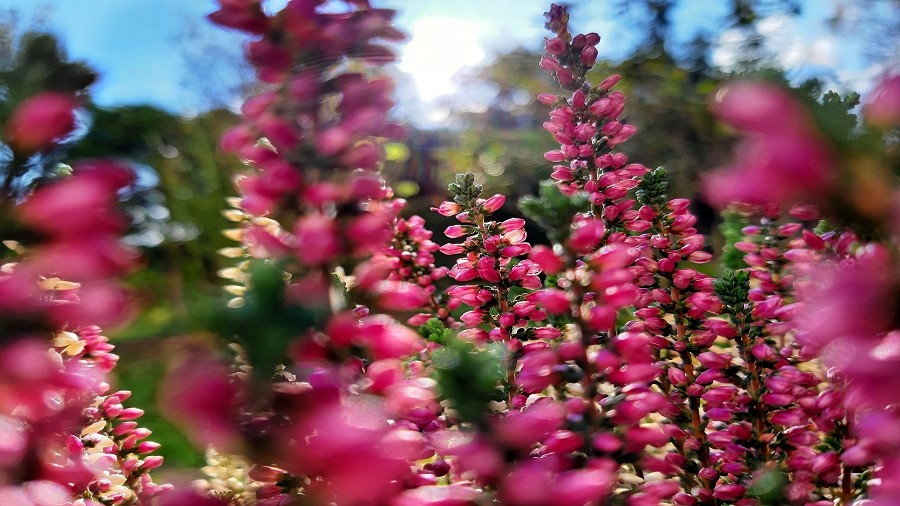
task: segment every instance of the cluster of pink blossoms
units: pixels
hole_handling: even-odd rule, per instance
[[[285,274],[283,308],[306,318],[284,326],[281,365],[261,363],[254,358],[259,340],[279,337],[250,329],[242,341],[249,363],[232,372],[221,362],[194,362],[174,372],[165,401],[182,418],[197,441],[216,445],[219,450],[243,454],[250,462],[246,477],[253,491],[229,494],[234,504],[291,504],[301,495],[312,502],[347,504],[408,504],[406,490],[433,485],[437,477],[415,462],[434,456],[422,431],[433,430],[442,407],[422,364],[413,360],[427,347],[424,339],[390,315],[373,311],[401,312],[425,309],[438,313],[434,282],[442,277],[441,269],[433,269],[435,245],[417,218],[401,219],[396,216],[402,206],[376,173],[382,159],[380,138],[401,138],[404,129],[389,120],[391,82],[374,74],[377,66],[393,60],[393,53],[379,43],[402,37],[390,24],[394,11],[371,8],[366,1],[350,2],[342,13],[326,7],[323,1],[295,0],[270,17],[256,1],[221,2],[221,9],[211,16],[214,22],[250,33],[256,39],[248,45],[248,55],[268,87],[243,105],[244,122],[223,137],[222,147],[249,162],[254,170],[236,181],[241,197],[227,216],[239,225],[225,234],[242,243],[223,252],[241,261],[220,273],[235,282],[228,290],[238,296],[231,305],[247,312],[258,308],[253,265],[265,264]],[[197,392],[204,392],[205,400],[198,404]]]
[[[116,192],[131,182],[132,172],[111,161],[87,161],[73,165],[72,174],[34,190],[17,202],[13,185],[22,163],[29,157],[50,148],[74,128],[75,97],[46,92],[23,101],[6,123],[5,140],[16,156],[8,163],[1,197],[4,243],[17,256],[0,267],[0,325],[3,335],[0,387],[0,423],[4,437],[0,450],[0,503],[23,505],[51,504],[85,506],[143,504],[169,487],[154,484],[148,472],[162,464],[162,457],[151,455],[160,445],[146,439],[151,433],[136,422],[144,411],[122,405],[131,393],[123,391],[110,393],[109,376],[118,358],[96,324],[116,324],[128,317],[126,294],[115,280],[132,265],[135,253],[118,241],[127,223],[116,207]]]
[[[750,266],[781,265],[788,275],[777,272],[760,282],[771,291],[764,304],[769,318],[776,317],[779,327],[794,329],[799,355],[808,360],[817,357],[827,367],[830,386],[825,388],[816,404],[820,409],[844,411],[845,424],[837,428],[843,438],[842,446],[829,455],[829,467],[841,466],[844,476],[841,498],[843,504],[868,487],[868,498],[859,504],[892,504],[900,493],[897,443],[891,431],[897,425],[898,387],[896,346],[898,285],[897,189],[885,176],[891,166],[890,149],[866,154],[869,164],[863,169],[859,164],[859,154],[852,151],[839,152],[812,121],[807,106],[782,89],[765,83],[751,82],[736,86],[723,96],[717,112],[752,145],[742,152],[740,166],[718,173],[708,181],[711,194],[723,180],[746,177],[766,187],[763,191],[725,197],[742,202],[765,202],[764,223],[770,223],[779,206],[794,205],[790,215],[807,222],[823,216],[841,229],[804,230],[782,256],[759,240],[742,246]],[[864,111],[865,126],[853,134],[862,140],[866,135],[885,143],[885,131],[900,124],[896,102],[900,79],[895,76],[886,78],[872,93]],[[802,159],[773,156],[768,147],[773,141],[777,154],[781,142],[790,144],[791,156],[807,153]],[[747,232],[770,240],[774,233],[756,228]],[[771,174],[774,164],[788,165],[776,175]],[[875,462],[874,476],[861,471]],[[859,477],[872,478],[867,484],[850,480]]]
[[[900,358],[897,189],[881,181],[896,165],[891,153],[844,153],[817,124],[810,107],[779,86],[756,82],[735,84],[720,92],[713,109],[743,136],[734,167],[706,180],[711,199],[751,220],[736,245],[746,267],[712,277],[703,265],[712,260],[686,199],[668,199],[664,169],[650,170],[614,150],[637,131],[624,118],[625,98],[614,75],[594,86],[585,78],[597,59],[598,34],[570,34],[566,9],[554,4],[546,14],[551,36],[540,64],[568,94],[537,97],[553,109],[545,128],[560,145],[543,156],[555,166],[541,199],[523,200],[525,215],[547,229],[551,244],[529,245],[523,218],[493,219],[507,199],[501,195],[486,197],[472,175],[460,175],[437,212],[458,221],[444,231],[451,242],[438,246],[421,217],[402,218],[403,204],[380,177],[381,139],[400,139],[404,130],[390,119],[392,84],[376,71],[394,55],[382,42],[403,38],[391,24],[394,12],[351,0],[343,11],[325,0],[290,0],[281,11],[267,15],[259,0],[220,0],[212,21],[250,34],[247,55],[266,87],[243,105],[243,122],[223,136],[222,148],[243,158],[252,169],[235,182],[241,195],[224,214],[237,225],[224,233],[241,244],[222,253],[238,262],[220,272],[233,298],[224,337],[240,341],[233,365],[211,356],[188,356],[164,384],[164,403],[196,441],[239,456],[215,454],[216,483],[173,491],[152,482],[149,472],[163,463],[126,391],[112,391],[107,379],[118,358],[96,324],[115,323],[127,315],[126,297],[113,279],[132,266],[134,254],[117,240],[127,225],[115,210],[116,194],[132,177],[116,163],[92,161],[73,166],[73,174],[17,198],[12,184],[27,161],[61,140],[75,128],[75,96],[43,92],[20,104],[3,127],[3,140],[12,151],[0,194],[3,240],[20,261],[0,266],[0,370],[0,504],[130,505],[158,502],[167,506],[320,504],[413,506],[520,505],[891,505],[900,494]],[[898,77],[883,82],[865,108],[867,143],[895,140],[886,130],[898,126]],[[457,258],[451,268],[437,266],[436,252]],[[811,226],[821,213],[833,223]]]
[[[551,245],[529,245],[523,218],[491,220],[505,202],[504,195],[485,196],[470,174],[449,187],[453,198],[433,210],[459,221],[444,231],[451,242],[438,247],[420,217],[401,218],[402,204],[376,174],[381,158],[377,138],[395,138],[401,129],[388,121],[390,84],[383,78],[344,71],[355,63],[381,63],[390,59],[378,39],[397,39],[389,11],[371,8],[367,1],[349,2],[345,13],[326,8],[321,1],[293,0],[275,15],[264,14],[258,1],[222,1],[213,21],[254,35],[247,53],[269,87],[244,104],[244,122],[225,136],[221,145],[251,163],[253,171],[236,182],[242,196],[225,215],[239,226],[225,233],[242,244],[223,253],[240,261],[224,271],[233,305],[253,326],[233,330],[246,354],[234,369],[216,360],[193,361],[176,371],[166,389],[167,402],[196,439],[245,458],[243,489],[209,484],[204,498],[186,496],[171,504],[388,504],[396,506],[499,504],[756,505],[771,503],[810,506],[876,500],[892,492],[893,446],[863,433],[865,425],[883,426],[894,417],[891,393],[864,394],[864,372],[831,358],[801,319],[822,289],[805,266],[825,255],[854,266],[856,283],[895,295],[896,276],[862,275],[884,265],[851,234],[828,234],[785,219],[771,200],[794,200],[813,194],[800,188],[754,195],[744,213],[761,217],[737,246],[749,267],[714,278],[700,266],[712,260],[686,199],[666,197],[665,171],[633,163],[614,149],[637,131],[623,119],[625,98],[614,75],[593,87],[585,78],[597,59],[598,34],[571,35],[566,10],[554,4],[546,15],[551,32],[541,64],[570,95],[538,97],[554,109],[545,127],[561,145],[544,156],[555,166],[542,200],[522,203],[527,216],[548,229]],[[825,168],[832,153],[801,105],[777,88],[738,85],[725,95],[717,111],[738,128],[752,133],[742,154],[739,177],[757,176],[760,190],[771,177],[808,179],[816,191],[834,188]],[[892,322],[872,318],[870,361],[891,360]],[[801,147],[800,160],[763,158],[768,141],[789,155],[784,137]],[[790,118],[782,125],[753,116],[774,111]],[[435,252],[458,258],[450,269],[436,266]],[[814,211],[801,205],[789,215],[807,223]],[[749,90],[760,107],[741,107],[739,97]],[[824,283],[834,291],[850,282],[837,275]],[[863,310],[834,298],[841,311]],[[822,371],[817,353],[835,370]],[[267,280],[260,262],[277,272]],[[865,308],[882,317],[884,305]]]

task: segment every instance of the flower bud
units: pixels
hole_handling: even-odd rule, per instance
[[[43,149],[71,132],[75,126],[75,118],[74,111],[78,104],[74,96],[68,94],[53,92],[42,92],[27,99],[18,106],[9,118],[4,131],[7,142],[13,150],[25,153],[32,153]]]
[[[553,56],[559,56],[566,52],[567,46],[566,42],[562,39],[556,36],[555,38],[547,40],[545,45],[545,49],[547,53]]]

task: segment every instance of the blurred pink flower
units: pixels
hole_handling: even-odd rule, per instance
[[[900,125],[900,74],[895,74],[886,77],[872,90],[863,108],[863,113],[865,121],[874,126],[882,128],[888,128]]]
[[[742,139],[735,152],[735,159],[730,166],[708,175],[704,180],[704,194],[709,201],[719,207],[735,202],[762,204],[770,202],[794,203],[800,200],[817,200],[825,196],[833,187],[836,178],[834,154],[816,129],[805,106],[785,89],[771,83],[748,81],[727,85],[718,92],[712,105],[713,112],[724,122],[737,130]]]
[[[165,377],[160,389],[161,395],[160,402],[168,417],[178,422],[195,444],[201,447],[211,445],[224,450],[234,447],[240,439],[237,430],[237,405],[241,393],[237,382],[231,375],[227,366],[208,357],[195,356],[187,358]]]
[[[75,126],[75,117],[74,110],[79,106],[78,102],[73,95],[55,92],[42,92],[30,97],[24,101],[14,110],[7,123],[4,130],[7,143],[16,151],[28,154],[41,150],[71,132]]]

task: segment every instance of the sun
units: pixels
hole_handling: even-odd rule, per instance
[[[420,97],[426,101],[432,101],[439,97],[452,94],[457,88],[452,77],[462,68],[479,64],[485,59],[486,55],[483,45],[487,30],[486,26],[475,21],[443,17],[425,17],[415,22],[409,31],[409,42],[402,48],[398,68],[411,76]]]

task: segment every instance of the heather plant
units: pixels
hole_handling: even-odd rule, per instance
[[[545,155],[554,171],[539,196],[521,203],[524,215],[547,229],[550,244],[531,247],[521,218],[492,221],[492,214],[504,204],[505,196],[486,196],[471,175],[460,175],[450,189],[451,199],[432,210],[458,221],[443,232],[450,242],[437,246],[421,217],[398,218],[402,202],[390,200],[390,192],[360,193],[321,188],[322,177],[375,177],[353,168],[374,169],[378,159],[348,160],[344,150],[373,148],[377,127],[354,136],[347,94],[323,64],[366,59],[364,52],[324,53],[320,35],[305,31],[307,47],[276,72],[261,61],[259,73],[276,86],[289,87],[301,74],[308,87],[333,98],[272,107],[290,93],[267,91],[249,101],[247,123],[225,138],[224,145],[260,167],[239,185],[244,197],[229,215],[241,227],[226,233],[244,245],[224,252],[247,259],[222,275],[241,282],[230,287],[252,337],[235,332],[249,359],[238,371],[217,381],[222,397],[203,427],[229,428],[224,442],[256,458],[245,476],[257,483],[257,500],[289,503],[292,496],[347,503],[460,504],[499,501],[508,504],[847,504],[865,494],[876,459],[872,454],[842,463],[846,449],[856,447],[855,420],[844,402],[848,380],[826,374],[792,319],[803,303],[796,297],[810,263],[796,262],[832,235],[808,226],[815,210],[797,205],[789,214],[806,222],[781,220],[780,206],[819,193],[831,186],[823,171],[831,149],[813,127],[805,105],[778,87],[754,83],[736,86],[740,95],[762,88],[784,101],[785,124],[749,142],[791,144],[776,134],[794,134],[793,144],[805,150],[797,167],[790,159],[774,173],[710,176],[708,187],[722,187],[719,203],[744,202],[731,210],[732,222],[760,221],[730,246],[744,263],[716,278],[698,269],[711,259],[688,200],[668,197],[665,171],[638,165],[614,149],[637,131],[623,119],[625,99],[612,76],[593,86],[585,80],[596,60],[598,34],[570,34],[567,11],[556,5],[546,14],[552,35],[540,64],[570,95],[543,94],[538,99],[554,108],[544,128],[561,144]],[[361,2],[348,13],[318,13],[316,2],[290,8],[269,18],[248,6],[239,16],[232,5],[213,18],[233,26],[252,9],[258,38],[250,47],[274,43],[271,33],[303,10],[325,34],[362,19],[390,20]],[[331,440],[367,418],[355,450]],[[347,488],[347,473],[392,484],[363,491]],[[716,106],[723,119],[734,121],[741,112],[733,98]],[[276,347],[258,342],[261,329],[279,327]],[[232,502],[252,501],[245,490],[217,491]],[[366,440],[385,450],[351,459]],[[457,258],[450,269],[436,267],[435,252]],[[294,170],[275,173],[269,159],[289,160]],[[269,139],[272,115],[282,115],[278,140]],[[722,182],[737,177],[760,181],[739,189]],[[417,335],[385,313],[415,313],[406,323]],[[271,437],[303,449],[281,454]],[[368,99],[382,106],[383,77]],[[363,234],[356,227],[365,218],[368,230],[395,230],[391,233]],[[393,38],[397,33],[373,27],[368,36]],[[825,107],[844,103],[829,95]],[[367,38],[350,46],[370,48]]]
[[[2,458],[0,462],[0,504],[143,505],[170,486],[155,484],[148,472],[162,464],[162,457],[151,455],[160,445],[147,439],[151,432],[137,423],[144,411],[126,404],[131,392],[112,390],[109,375],[119,358],[97,324],[118,324],[129,315],[127,297],[117,279],[134,264],[134,252],[119,240],[127,222],[117,208],[116,192],[130,184],[134,176],[127,167],[113,161],[91,160],[78,162],[55,172],[43,170],[45,153],[55,151],[76,126],[75,109],[80,106],[75,92],[43,91],[23,100],[13,110],[5,124],[3,139],[12,154],[3,164],[3,185],[0,191],[0,228],[7,253],[0,268],[0,320],[3,375],[0,379],[0,424],[3,428]]]
[[[484,504],[536,505],[891,505],[900,497],[898,386],[897,137],[897,77],[887,79],[867,102],[861,124],[850,112],[858,100],[759,80],[732,84],[716,94],[711,107],[740,137],[734,165],[706,177],[707,198],[726,210],[727,259],[718,271],[688,199],[669,196],[666,170],[630,161],[617,147],[637,133],[615,75],[590,83],[600,35],[571,33],[567,9],[554,4],[545,15],[549,32],[540,64],[563,90],[537,97],[552,109],[544,128],[560,146],[544,154],[553,171],[536,196],[521,200],[522,217],[496,218],[507,197],[487,194],[472,174],[459,175],[434,213],[456,220],[437,241],[423,216],[409,215],[380,174],[383,139],[403,139],[403,128],[391,118],[392,86],[378,68],[394,59],[389,44],[403,36],[391,23],[394,13],[357,0],[341,6],[318,0],[293,0],[271,15],[255,0],[220,1],[212,21],[250,35],[247,54],[263,86],[242,106],[242,122],[221,139],[221,148],[247,163],[224,216],[234,224],[223,233],[237,244],[220,252],[235,262],[220,271],[230,298],[208,325],[222,340],[222,353],[185,352],[162,385],[162,403],[196,444],[207,449],[206,479],[174,489],[153,484],[147,471],[162,464],[123,391],[111,393],[105,377],[117,360],[96,325],[123,316],[124,299],[113,280],[132,264],[132,254],[116,240],[125,224],[115,211],[115,191],[128,184],[128,174],[112,162],[74,164],[71,176],[30,191],[4,193],[4,206],[23,241],[6,243],[23,258],[1,269],[5,376],[0,377],[0,421],[15,437],[2,447],[0,497],[17,504],[59,504],[270,505],[315,504],[421,506]],[[72,128],[76,98],[52,95],[29,101],[7,121],[6,144],[27,158],[57,144]],[[547,230],[547,244],[530,244],[525,229],[528,220]]]

